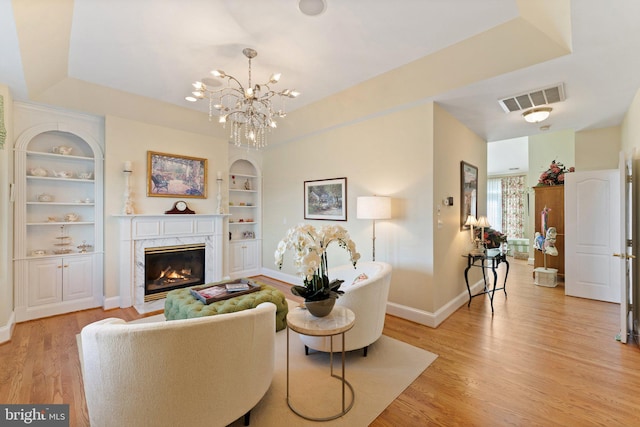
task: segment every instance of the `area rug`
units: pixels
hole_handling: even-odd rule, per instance
[[[380,339],[370,346],[367,357],[362,357],[362,351],[352,351],[347,353],[346,362],[346,378],[355,389],[355,399],[352,409],[345,415],[335,420],[321,423],[327,426],[367,426],[413,382],[437,357],[437,355],[383,335]],[[324,416],[338,413],[341,408],[341,381],[330,377],[329,354],[310,351],[309,357],[304,355],[304,347],[297,333],[290,331],[290,393],[291,401],[295,407],[306,415],[317,416]],[[286,403],[286,330],[276,333],[276,358],[275,373],[271,387],[263,398],[251,412],[251,427],[308,426],[318,426],[317,422],[308,421],[293,413]],[[334,374],[341,374],[341,359],[338,352],[334,357]],[[164,320],[163,314],[134,321],[138,323]],[[243,425],[243,420],[239,419],[230,426],[239,427]],[[351,396],[347,387],[345,403],[349,404]]]

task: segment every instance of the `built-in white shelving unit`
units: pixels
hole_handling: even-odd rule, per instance
[[[15,146],[15,234],[14,245],[16,320],[23,321],[78,310],[100,306],[102,302],[103,252],[103,153],[99,140],[100,136],[87,131],[85,127],[67,123],[56,122],[37,125],[27,129],[19,136]]]
[[[229,217],[228,221],[230,237],[229,248],[229,272],[232,278],[259,274],[261,255],[261,219],[262,215],[261,200],[261,178],[257,168],[251,161],[244,159],[238,159],[231,164],[229,175]]]

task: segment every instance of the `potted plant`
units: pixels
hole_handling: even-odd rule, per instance
[[[484,228],[484,235],[480,237],[481,229],[476,229],[475,231],[476,237],[480,239],[484,244],[487,249],[491,249],[500,248],[503,243],[507,242],[507,236],[500,232],[491,228]]]
[[[313,226],[306,224],[300,224],[288,230],[287,234],[279,243],[274,255],[276,264],[281,269],[285,251],[289,249],[294,251],[298,276],[304,280],[304,286],[296,285],[291,288],[292,293],[305,299],[305,305],[314,316],[321,317],[330,313],[337,298],[344,292],[339,290],[342,280],[329,281],[328,273],[327,248],[333,242],[337,242],[339,246],[347,250],[354,268],[360,256],[348,233],[343,227],[336,225],[325,225],[319,231]]]

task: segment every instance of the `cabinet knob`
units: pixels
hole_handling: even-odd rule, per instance
[[[60,265],[59,265],[56,267],[60,269],[63,267]]]
[[[69,265],[64,265],[64,269],[65,268],[69,267]]]

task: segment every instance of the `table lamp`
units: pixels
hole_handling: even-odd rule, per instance
[[[484,247],[485,242],[484,237],[484,229],[487,228],[491,227],[487,217],[485,216],[479,216],[477,226],[481,228],[480,240],[483,247]]]
[[[372,258],[375,262],[375,221],[382,219],[391,219],[391,198],[384,196],[362,196],[357,198],[357,219],[373,219],[373,235],[372,242],[373,240]]]

